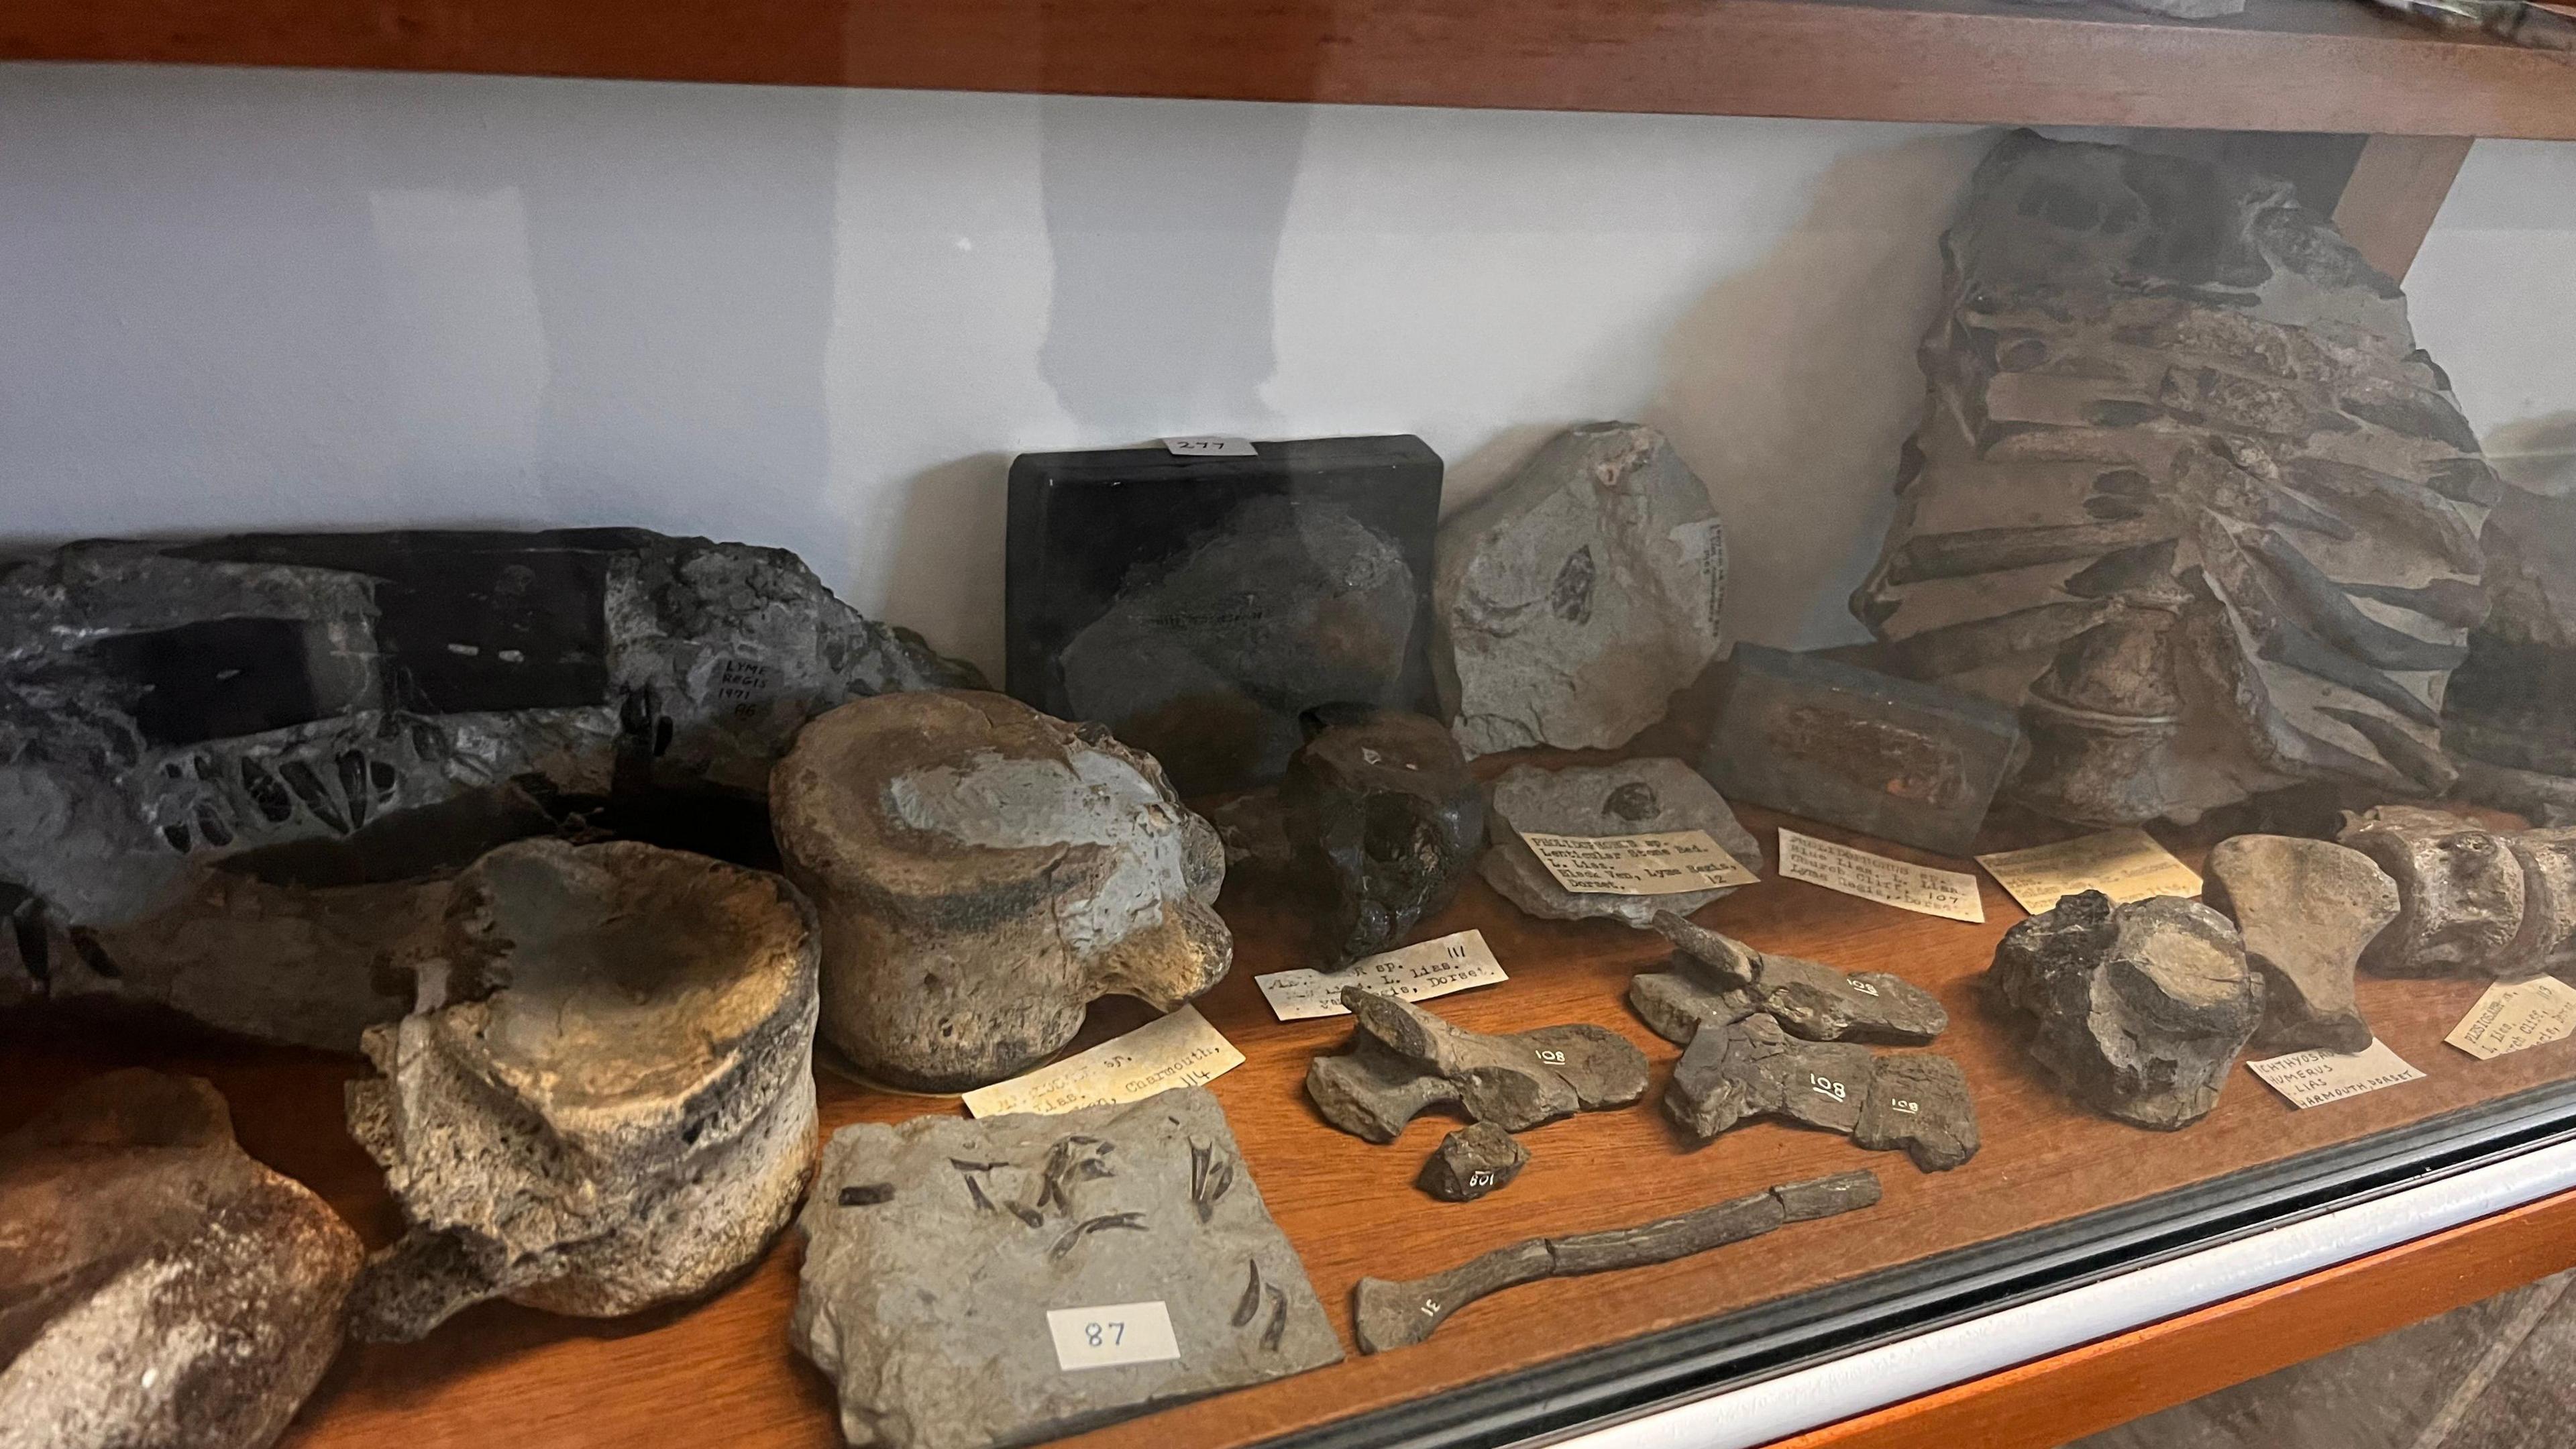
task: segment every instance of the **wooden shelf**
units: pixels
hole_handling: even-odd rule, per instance
[[[2211,1117],[2182,1133],[2143,1132],[2077,1109],[2038,1076],[2012,1028],[1985,1015],[1975,986],[2001,933],[2024,913],[1987,881],[1982,926],[1928,918],[1769,877],[1698,916],[1759,946],[1854,968],[1893,971],[1938,993],[1954,1019],[1937,1048],[1961,1062],[1975,1091],[1986,1146],[1960,1171],[1933,1176],[1830,1135],[1761,1123],[1694,1150],[1651,1107],[1584,1115],[1527,1135],[1534,1162],[1510,1189],[1475,1204],[1440,1205],[1410,1186],[1421,1160],[1451,1123],[1420,1121],[1394,1146],[1373,1146],[1325,1127],[1300,1090],[1308,1059],[1341,1043],[1348,1023],[1273,1021],[1250,977],[1292,965],[1290,909],[1236,878],[1221,906],[1237,934],[1236,967],[1200,1007],[1248,1058],[1215,1085],[1261,1188],[1348,1345],[1350,1289],[1361,1275],[1415,1277],[1523,1237],[1627,1225],[1785,1181],[1868,1165],[1882,1176],[1886,1200],[1863,1215],[1786,1228],[1755,1245],[1642,1270],[1528,1286],[1470,1306],[1425,1344],[1163,1411],[1066,1442],[1096,1449],[1247,1446],[1674,1331],[2032,1230],[2474,1108],[2576,1075],[2576,1038],[2478,1063],[2440,1041],[2483,989],[2475,980],[2364,980],[2361,1004],[2381,1037],[2429,1078],[2297,1113],[2240,1069]],[[294,1449],[479,1448],[498,1434],[551,1449],[682,1441],[757,1449],[829,1449],[838,1443],[829,1387],[786,1343],[799,1259],[790,1234],[745,1279],[707,1301],[602,1323],[566,1319],[496,1303],[469,1311],[420,1344],[344,1352],[285,1440]],[[200,1072],[226,1092],[247,1150],[313,1186],[375,1244],[400,1230],[378,1173],[341,1126],[340,1085],[366,1069],[353,1058],[23,1018],[0,1025],[13,1090],[0,1094],[2,1130],[78,1076],[126,1063]],[[1629,975],[1665,955],[1659,939],[1605,922],[1538,922],[1475,883],[1423,936],[1480,927],[1513,979],[1441,1001],[1441,1014],[1480,1031],[1592,1020],[1644,1047],[1660,1080],[1679,1051],[1646,1033],[1622,1000]],[[825,1128],[957,1109],[944,1101],[882,1094],[827,1071],[817,1074]],[[2517,1231],[2499,1237],[2484,1283],[2561,1263]],[[2380,1313],[2436,1310],[2454,1303],[2403,1277]],[[1132,1002],[1095,1010],[1091,1037],[1135,1024]],[[2004,822],[1990,846],[2046,837]],[[1774,814],[1743,812],[1768,847]]]
[[[731,0],[229,0],[23,0],[0,10],[0,59],[322,67],[690,81],[1928,121],[2576,138],[2576,67],[2568,58],[2419,29],[2352,0],[2253,0],[2244,16],[2193,24],[2109,8],[1986,0]]]

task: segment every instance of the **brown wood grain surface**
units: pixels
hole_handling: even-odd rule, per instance
[[[791,84],[1993,123],[2076,124],[2576,138],[2576,69],[2563,57],[2411,26],[2355,0],[2253,0],[2244,16],[2194,24],[2093,4],[2033,5],[1991,0],[737,0],[230,0],[19,0],[0,8],[0,58],[266,65]]]
[[[2376,135],[2368,139],[2334,210],[2336,226],[2373,266],[2403,283],[2474,142],[2470,137]]]
[[[1514,1289],[1465,1308],[1425,1344],[1167,1410],[1068,1441],[1090,1446],[1236,1446],[1745,1307],[2478,1104],[2576,1071],[2576,1039],[2480,1063],[2441,1042],[2483,989],[2475,980],[2364,980],[2360,1000],[2379,1035],[2429,1079],[2298,1112],[2239,1066],[2212,1116],[2180,1134],[2146,1132],[2083,1111],[2042,1081],[2010,1029],[1980,1008],[1975,983],[2020,908],[1983,876],[1984,925],[1933,919],[1766,875],[1765,880],[1703,910],[1696,918],[1760,946],[1855,969],[1890,971],[1937,992],[1954,1017],[1938,1048],[1961,1061],[1977,1097],[1985,1149],[1961,1170],[1927,1177],[1898,1154],[1862,1152],[1840,1137],[1769,1123],[1740,1129],[1703,1148],[1685,1144],[1652,1108],[1676,1049],[1648,1033],[1623,1004],[1629,975],[1664,958],[1660,939],[1605,922],[1544,922],[1522,915],[1477,881],[1419,936],[1479,927],[1513,979],[1435,1003],[1456,1024],[1491,1032],[1586,1020],[1617,1029],[1647,1052],[1657,1078],[1645,1104],[1556,1123],[1524,1136],[1534,1161],[1512,1187],[1474,1204],[1438,1204],[1410,1184],[1452,1119],[1424,1118],[1392,1146],[1374,1146],[1326,1127],[1300,1089],[1308,1058],[1343,1043],[1347,1021],[1275,1022],[1250,978],[1293,965],[1294,913],[1233,882],[1222,908],[1238,934],[1235,968],[1200,1007],[1249,1059],[1214,1085],[1265,1196],[1349,1345],[1349,1292],[1359,1276],[1416,1277],[1524,1237],[1625,1226],[1789,1180],[1871,1166],[1886,1185],[1882,1205],[1673,1264]],[[295,1449],[490,1449],[496,1441],[558,1449],[655,1443],[781,1449],[837,1442],[829,1387],[786,1343],[798,1255],[790,1234],[742,1281],[705,1302],[608,1322],[573,1321],[498,1303],[467,1311],[420,1344],[345,1352],[284,1441]],[[11,1067],[0,1128],[22,1117],[63,1081],[117,1064],[144,1063],[204,1073],[228,1095],[247,1150],[315,1187],[377,1244],[399,1229],[377,1173],[341,1127],[338,1088],[364,1065],[326,1054],[188,1041],[145,1030],[27,1030],[0,1044]],[[958,1108],[942,1100],[884,1094],[827,1070],[817,1073],[826,1127]],[[1088,1039],[1141,1020],[1132,1003],[1098,1008]],[[1770,851],[1778,815],[1742,812]],[[1877,847],[1900,858],[1973,868],[1901,848]],[[1868,845],[1846,832],[1802,824],[1811,834]]]

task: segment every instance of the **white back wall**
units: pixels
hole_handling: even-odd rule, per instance
[[[1842,601],[1877,550],[1896,452],[1921,402],[1912,356],[1940,279],[1936,245],[1985,133],[1882,125],[273,72],[0,66],[0,539],[320,526],[629,524],[793,547],[848,599],[993,668],[999,661],[1004,468],[1017,451],[1126,444],[1173,433],[1419,432],[1450,461],[1450,506],[1481,493],[1560,425],[1633,416],[1663,427],[1709,484],[1732,533],[1731,634],[1786,645],[1858,639]],[[2576,344],[2491,288],[2501,266],[2564,310],[2576,282],[2576,148],[2480,146],[2417,273],[2461,271],[2417,288],[2419,328],[2487,428],[2576,406]]]

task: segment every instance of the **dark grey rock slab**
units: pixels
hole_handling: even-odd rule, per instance
[[[1454,1101],[1475,1121],[1492,1123],[1508,1132],[1524,1131],[1587,1110],[1604,1110],[1634,1104],[1647,1090],[1647,1066],[1643,1053],[1616,1032],[1591,1024],[1568,1024],[1497,1037],[1464,1031],[1413,1004],[1351,986],[1341,996],[1357,1027],[1349,1050],[1313,1059],[1307,1077],[1307,1093],[1330,1123],[1371,1141],[1391,1141],[1414,1115]]]
[[[1697,976],[1686,971],[1642,972],[1631,978],[1627,994],[1631,1006],[1652,1031],[1669,1041],[1686,1045],[1704,1028],[1735,1022],[1762,1009],[1759,1000],[1749,989],[1713,989]]]
[[[2117,906],[2099,891],[2064,896],[2052,910],[2013,925],[1999,944],[1985,987],[2001,1008],[2030,1019],[2028,1052],[2074,1099],[2122,1121],[2159,1130],[2176,1130],[2197,1121],[2214,1107],[2229,1070],[2262,1019],[2264,991],[2232,924],[2208,906],[2168,896]]]
[[[1476,1200],[1509,1185],[1531,1159],[1528,1151],[1504,1130],[1490,1122],[1478,1122],[1450,1133],[1425,1163],[1416,1184],[1430,1195],[1444,1201],[1459,1202]]]
[[[1456,742],[1440,722],[1418,714],[1360,707],[1327,707],[1308,714],[1314,733],[1289,761],[1279,788],[1283,827],[1304,883],[1318,902],[1317,953],[1327,965],[1337,966],[1399,945],[1420,921],[1447,906],[1472,869],[1485,837],[1485,798]]]
[[[1757,1009],[1773,1016],[1790,1034],[1812,1041],[1848,1041],[1917,1045],[1931,1041],[1948,1027],[1947,1011],[1933,994],[1888,973],[1846,973],[1800,958],[1763,952],[1666,911],[1653,918],[1656,929],[1675,945],[1676,972],[1642,974],[1631,981],[1630,998],[1657,1033],[1686,1046],[1699,1027],[1711,1021],[1734,1021]]]
[[[2264,978],[2264,1018],[2256,1039],[2267,1048],[2289,1051],[2314,1048],[2349,1054],[2368,1048],[2374,1034],[2359,1010],[2354,992],[2354,972],[2362,953],[2399,912],[2398,886],[2363,853],[2326,841],[2274,835],[2243,835],[2222,841],[2206,856],[2203,900],[2237,923],[2248,961]]]
[[[1681,760],[1659,757],[1552,770],[1530,765],[1516,766],[1490,785],[1488,831],[1490,846],[1478,864],[1481,875],[1500,893],[1529,914],[1548,919],[1616,918],[1638,928],[1648,925],[1657,911],[1688,913],[1732,893],[1735,887],[1652,896],[1567,892],[1521,840],[1520,832],[1596,837],[1702,830],[1750,872],[1763,869],[1763,850],[1712,786]]]
[[[1775,1117],[1848,1135],[1856,1127],[1875,1058],[1867,1047],[1848,1043],[1812,1043],[1791,1038],[1769,1015],[1756,1014],[1741,1021],[1702,1031],[1689,1045],[1670,1078],[1661,1101],[1665,1115],[1692,1136],[1706,1142],[1747,1120]]]
[[[798,1227],[806,1245],[790,1340],[836,1384],[842,1434],[850,1443],[896,1449],[987,1449],[1052,1439],[1185,1399],[1287,1376],[1338,1361],[1342,1350],[1295,1252],[1270,1216],[1214,1095],[1188,1087],[1132,1103],[1051,1116],[1013,1115],[975,1121],[942,1115],[844,1128],[832,1137]],[[1050,1312],[1150,1305],[1167,1315],[1178,1356],[1067,1370],[1059,1356]]]
[[[1460,1089],[1447,1079],[1425,1071],[1365,1034],[1358,1033],[1346,1051],[1314,1057],[1305,1079],[1306,1091],[1327,1122],[1371,1142],[1392,1143],[1411,1120],[1432,1108],[1461,1101]]]
[[[2013,711],[1977,696],[1875,672],[1819,656],[1738,643],[1724,668],[1722,694],[1700,769],[1723,794],[1920,848],[1955,855],[1969,854],[1994,794],[2020,760],[2023,736]]]
[[[1856,1145],[1869,1150],[1903,1150],[1919,1169],[1929,1172],[1956,1169],[1975,1155],[1981,1144],[1978,1122],[1964,1074],[1953,1059],[1934,1053],[1903,1053],[1878,1056],[1863,1093],[1861,1110],[1852,1135]]]

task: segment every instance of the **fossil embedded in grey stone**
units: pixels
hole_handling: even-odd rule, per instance
[[[1909,1053],[1878,1056],[1863,1092],[1861,1110],[1852,1134],[1855,1145],[1869,1150],[1904,1150],[1919,1169],[1929,1172],[1951,1170],[1973,1157],[1980,1148],[1980,1131],[1964,1074],[1952,1059],[1935,1053]]]
[[[1187,1398],[1266,1381],[1339,1361],[1341,1348],[1295,1252],[1270,1216],[1214,1096],[1188,1087],[1129,1104],[970,1121],[942,1115],[844,1128],[832,1136],[799,1227],[805,1246],[791,1341],[837,1385],[842,1435],[852,1444],[895,1449],[984,1449],[1054,1438]],[[1150,1307],[1167,1314],[1177,1357],[1134,1357],[1078,1371],[1058,1358],[1065,1331],[1084,1344],[1085,1322],[1050,1330],[1067,1310]],[[1114,1319],[1103,1321],[1104,1349],[1118,1346]]]
[[[1985,985],[2000,1005],[2034,1019],[2028,1051],[2078,1101],[2131,1124],[2165,1131],[2188,1126],[2212,1110],[2229,1070],[2262,1018],[2264,993],[2231,923],[2198,902],[2164,896],[2118,906],[2098,891],[2065,895],[2052,910],[2014,925],[2001,940]]]
[[[1507,1186],[1530,1160],[1530,1154],[1507,1132],[1491,1122],[1476,1122],[1450,1133],[1425,1163],[1416,1183],[1428,1194],[1443,1201],[1460,1202],[1475,1200]]]
[[[138,1449],[262,1449],[274,1442],[332,1360],[342,1339],[344,1304],[364,1253],[357,1236],[313,1193],[251,1159],[235,1144],[224,1099],[203,1080],[129,1069],[86,1080],[0,1142],[0,1446],[22,1449],[91,1445]]]
[[[1772,1017],[1758,1013],[1737,1022],[1703,1029],[1691,1042],[1669,1080],[1661,1104],[1667,1118],[1704,1142],[1747,1120],[1773,1116],[1848,1135],[1855,1128],[1875,1057],[1866,1047],[1849,1043],[1813,1043],[1790,1038]]]
[[[353,1303],[353,1335],[374,1339],[413,1340],[464,1306],[496,1296],[566,1315],[613,1316],[703,1293],[752,1263],[793,1210],[811,1157],[816,1112],[811,1066],[816,950],[809,910],[778,877],[628,841],[580,847],[535,840],[492,851],[456,879],[444,938],[416,964],[421,999],[410,1017],[368,1030],[364,1048],[383,1075],[348,1087],[349,1130],[382,1165],[410,1230],[370,1261]]]
[[[2518,979],[2576,966],[2576,828],[2496,832],[2445,812],[2409,806],[2384,806],[2346,818],[2340,842],[2366,855],[2396,881],[2398,915],[2364,950],[2360,965],[2375,973],[2400,976],[2465,975]]]
[[[1616,918],[1638,928],[1648,925],[1657,911],[1688,913],[1733,892],[1733,887],[1655,896],[1572,893],[1561,887],[1520,836],[1522,832],[1594,837],[1703,831],[1747,869],[1759,873],[1765,860],[1760,846],[1707,781],[1678,759],[1652,758],[1553,770],[1519,765],[1492,782],[1488,820],[1490,846],[1479,864],[1480,873],[1500,894],[1530,914],[1550,919]]]
[[[1863,1171],[1786,1185],[1629,1228],[1526,1241],[1489,1252],[1456,1268],[1409,1282],[1362,1277],[1354,1292],[1354,1329],[1363,1353],[1376,1353],[1421,1342],[1461,1307],[1500,1290],[1550,1278],[1581,1275],[1673,1261],[1768,1232],[1788,1222],[1810,1220],[1874,1205],[1880,1199],[1876,1175]]]
[[[900,1086],[946,1091],[982,1086],[1030,1067],[1069,1042],[1093,999],[1123,993],[1167,1012],[1215,985],[1231,963],[1231,935],[1213,908],[1224,877],[1223,851],[1213,828],[1181,805],[1154,759],[1120,744],[1100,727],[1068,725],[997,693],[920,691],[855,702],[810,724],[772,779],[773,818],[785,869],[813,900],[823,922],[822,1034],[868,1072]]]
[[[2565,706],[2576,694],[2576,412],[2561,412],[2505,424],[2489,436],[2487,453],[2501,477],[2500,497],[2482,532],[2492,607],[2470,638],[2468,657],[2452,674],[2444,704],[2442,746],[2461,765],[2460,793],[2551,825],[2576,824],[2576,713]]]
[[[2224,840],[2208,853],[2203,901],[2236,921],[2248,961],[2264,977],[2264,1019],[2257,1038],[2266,1047],[2283,1051],[2314,1048],[2349,1054],[2368,1048],[2374,1034],[2360,1014],[2354,994],[2354,969],[2364,950],[2400,912],[2397,885],[2364,854],[2330,842],[2277,835],[2243,835]]]
[[[122,996],[169,1005],[252,1035],[353,1050],[359,1026],[400,1015],[403,993],[370,982],[372,959],[409,905],[308,895],[316,887],[380,886],[452,872],[492,845],[555,827],[516,808],[514,780],[563,798],[612,799],[611,825],[686,793],[691,823],[756,804],[772,766],[806,718],[854,696],[975,680],[975,671],[847,608],[785,551],[609,529],[533,533],[424,532],[239,536],[185,543],[93,542],[0,568],[0,897],[29,896],[27,950],[0,950],[0,973],[18,976],[20,992]]]
[[[1306,1089],[1328,1122],[1371,1141],[1388,1142],[1419,1112],[1455,1101],[1476,1121],[1493,1123],[1508,1132],[1522,1131],[1587,1110],[1621,1107],[1641,1099],[1647,1084],[1647,1065],[1642,1052],[1610,1029],[1580,1022],[1498,1037],[1458,1029],[1415,1005],[1357,987],[1341,992],[1357,1026],[1350,1050],[1311,1061]]]
[[[1845,973],[1799,958],[1761,952],[1667,911],[1656,915],[1653,925],[1676,946],[1676,972],[1642,974],[1631,981],[1630,999],[1660,1036],[1686,1045],[1708,1020],[1734,1021],[1757,1009],[1773,1016],[1790,1034],[1807,1040],[1918,1044],[1931,1041],[1948,1027],[1948,1013],[1931,993],[1886,973]]]
[[[1900,481],[1899,514],[1853,609],[1883,641],[1878,666],[2018,708],[2031,751],[2010,792],[2056,817],[2102,825],[2186,817],[2280,786],[2318,780],[2407,795],[2441,792],[2454,776],[2440,745],[2445,681],[2486,609],[2480,530],[2499,488],[2439,369],[2414,343],[2403,295],[2283,182],[2185,158],[2015,134],[1988,156],[1946,244],[1945,310],[1920,350],[1930,395]]]
[[[1309,712],[1317,731],[1289,761],[1279,789],[1284,826],[1305,882],[1321,899],[1320,953],[1331,966],[1399,945],[1418,922],[1450,904],[1485,840],[1484,794],[1448,731],[1431,718],[1395,711],[1353,708]]]
[[[1616,748],[1664,716],[1670,694],[1694,681],[1716,653],[1726,571],[1724,535],[1703,485],[1656,430],[1635,423],[1595,423],[1562,433],[1494,492],[1446,520],[1437,535],[1434,662],[1458,737],[1471,755],[1523,747]]]

